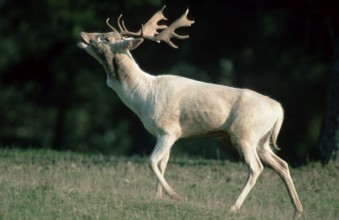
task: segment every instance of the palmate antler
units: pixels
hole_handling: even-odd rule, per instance
[[[122,14],[118,18],[118,23],[119,31],[117,31],[114,27],[109,24],[109,19],[106,20],[107,25],[114,31],[119,33],[123,36],[137,37],[155,41],[159,43],[162,41],[167,43],[169,45],[174,48],[178,48],[171,40],[172,37],[179,39],[185,39],[189,37],[188,35],[179,35],[175,33],[175,30],[181,27],[186,27],[190,26],[195,22],[192,20],[188,20],[187,16],[189,11],[188,8],[185,13],[169,26],[165,25],[158,25],[158,22],[168,19],[162,14],[166,6],[163,6],[163,8],[154,14],[149,21],[147,21],[145,25],[142,25],[141,29],[136,32],[132,32],[127,29],[125,25],[123,20],[121,20]],[[162,30],[159,34],[158,30]]]

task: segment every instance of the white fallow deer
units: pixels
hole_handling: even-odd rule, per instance
[[[78,46],[84,49],[98,61],[102,64],[107,74],[107,85],[114,90],[124,103],[139,117],[147,131],[157,138],[155,147],[149,159],[149,166],[157,178],[156,198],[162,198],[162,188],[170,196],[176,199],[180,198],[164,178],[164,174],[169,158],[172,145],[180,138],[212,135],[228,137],[240,153],[249,169],[249,173],[247,181],[236,201],[230,208],[231,212],[239,210],[249,192],[255,184],[258,177],[263,170],[263,163],[272,168],[282,179],[286,187],[295,210],[295,216],[299,217],[303,209],[289,172],[288,164],[272,151],[271,145],[277,149],[276,140],[282,124],[284,116],[283,109],[278,102],[268,97],[247,89],[240,89],[202,82],[174,75],[165,75],[153,76],[141,70],[129,51],[136,48],[146,39],[158,42],[162,41],[177,49],[177,47],[171,40],[172,36],[181,40],[189,37],[175,34],[177,28],[188,26],[195,22],[187,19],[188,10],[170,26],[158,25],[159,20],[166,20],[163,14],[164,6],[137,32],[128,31],[120,16],[118,20],[119,31],[110,25],[107,18],[106,22],[113,32],[103,33],[89,33],[81,32]]]

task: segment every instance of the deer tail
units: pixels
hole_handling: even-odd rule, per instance
[[[273,127],[272,130],[270,138],[271,143],[276,150],[280,150],[280,149],[276,143],[277,142],[277,138],[281,128],[284,118],[284,113],[282,108],[281,106],[279,110],[279,114],[278,118]]]

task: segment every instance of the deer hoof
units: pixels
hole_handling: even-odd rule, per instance
[[[237,206],[233,205],[229,208],[230,213],[231,212],[234,213],[238,211],[239,209]]]
[[[295,211],[293,217],[293,219],[297,220],[295,219],[300,219],[302,212],[300,211]]]
[[[182,197],[178,194],[174,192],[170,195],[174,200],[179,201],[183,200],[182,199]]]

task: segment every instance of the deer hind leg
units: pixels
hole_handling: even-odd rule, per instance
[[[286,187],[289,194],[289,196],[293,205],[295,209],[294,217],[297,218],[301,215],[303,209],[297,193],[295,189],[294,184],[289,171],[288,164],[283,160],[276,155],[271,149],[267,140],[263,145],[258,147],[258,154],[262,162],[266,164],[270,167],[280,176],[284,183]]]
[[[161,185],[167,194],[173,198],[178,199],[180,199],[180,197],[172,188],[167,182],[164,177],[163,175],[165,168],[167,164],[168,158],[166,160],[166,154],[169,158],[169,153],[172,146],[177,139],[176,137],[168,135],[158,136],[157,142],[155,148],[152,153],[149,160],[149,166],[150,168],[156,176],[158,181]],[[163,159],[164,161],[160,163],[160,167],[164,166],[161,172],[158,165],[160,161],[162,161]]]
[[[257,154],[256,149],[256,144],[251,144],[247,142],[242,142],[239,144],[237,144],[239,151],[242,155],[247,166],[249,170],[249,174],[246,182],[244,186],[235,203],[230,207],[230,211],[235,211],[239,210],[245,199],[255,184],[257,179],[263,170],[263,166]]]
[[[170,153],[170,151],[169,151],[166,153],[165,154],[161,160],[159,164],[159,168],[162,175],[164,177],[165,172],[167,164],[169,159]],[[159,199],[163,198],[163,189],[162,185],[160,181],[157,181],[156,194],[156,196],[155,197]]]

